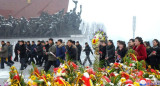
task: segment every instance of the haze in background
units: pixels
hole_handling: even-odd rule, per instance
[[[131,38],[133,37],[132,32],[132,21],[133,16],[136,16],[136,20],[137,19],[135,36],[139,36],[143,38],[145,40],[152,40],[155,38],[159,39],[160,41],[160,4],[159,6],[160,0],[77,0],[79,1],[79,5],[82,4],[82,18],[84,21],[91,22],[100,22],[105,24],[107,30],[107,34],[109,38],[109,39],[113,39],[116,43],[117,40],[123,40],[127,41]],[[74,7],[74,5],[72,2],[72,0],[70,0],[69,7],[68,11]]]

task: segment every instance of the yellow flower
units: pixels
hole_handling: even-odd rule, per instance
[[[108,74],[110,71],[112,70],[108,70]]]
[[[121,78],[120,82],[121,80],[121,84],[122,83],[126,81],[126,79],[125,78]]]
[[[64,68],[67,69],[68,68],[65,64]]]
[[[137,82],[134,82],[134,86],[139,86],[141,85]]]
[[[49,74],[47,74],[47,79],[51,78],[51,75]]]
[[[148,68],[151,69],[151,65],[149,65]]]
[[[33,74],[31,77],[31,80],[36,80],[36,78]]]
[[[60,67],[58,70],[58,73],[60,73],[62,69]]]

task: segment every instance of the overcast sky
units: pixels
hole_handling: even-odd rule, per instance
[[[84,21],[91,22],[101,22],[105,24],[107,30],[107,34],[110,40],[111,39],[117,40],[119,39],[124,40],[128,40],[133,37],[132,34],[132,20],[133,16],[135,16],[137,17],[136,30],[136,36],[140,36],[145,40],[151,40],[155,38],[159,39],[160,41],[160,0],[79,0],[79,4],[81,4],[83,5],[82,12],[82,18]],[[72,0],[70,0],[69,6],[69,10],[73,8],[74,6],[74,4],[72,2]]]

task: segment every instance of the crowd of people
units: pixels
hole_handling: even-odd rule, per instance
[[[67,43],[66,43],[62,41],[64,40],[60,39],[56,42],[55,43],[51,37],[48,41],[42,41],[38,40],[36,45],[35,41],[32,41],[30,44],[30,41],[24,41],[22,40],[17,42],[14,49],[15,56],[14,61],[18,62],[20,57],[20,61],[21,65],[20,70],[23,70],[29,65],[33,62],[34,63],[40,67],[44,66],[44,71],[48,71],[52,65],[55,67],[59,67],[60,63],[61,63],[60,60],[66,60],[66,54],[70,55],[68,59],[74,61],[72,62],[78,63],[78,61],[81,65],[85,65],[86,61],[88,60],[90,64],[91,67],[92,63],[92,62],[90,58],[90,53],[94,54],[93,53],[91,48],[87,42],[85,44],[85,49],[83,50],[82,47],[79,42],[79,41],[76,42],[72,40],[68,40]],[[137,59],[138,61],[145,60],[147,64],[147,65],[151,65],[152,68],[157,69],[159,70],[160,56],[160,45],[158,40],[156,39],[155,39],[152,41],[153,45],[153,47],[151,47],[149,42],[147,41],[143,42],[143,40],[141,37],[137,37],[134,39],[130,39],[127,47],[125,41],[118,40],[117,43],[117,47],[116,49],[112,40],[108,40],[107,42],[103,41],[100,41],[99,47],[99,51],[100,57],[99,56],[100,63],[100,67],[105,67],[109,66],[110,63],[119,62],[119,63],[123,63],[123,59],[125,56],[128,50],[132,49],[136,51],[137,55]],[[12,66],[14,63],[11,59],[13,55],[12,50],[13,52],[13,47],[10,43],[9,40],[6,44],[4,41],[1,41],[2,46],[0,49],[1,64],[1,68],[4,69],[4,64],[5,62],[8,66]],[[81,52],[84,51],[86,53],[86,57],[84,60],[84,62],[81,61]],[[8,58],[8,61],[6,61],[6,58]]]
[[[159,70],[160,66],[159,68],[160,60],[160,45],[158,40],[156,39],[155,39],[152,41],[153,45],[153,47],[150,46],[150,42],[148,41],[144,41],[143,43],[143,39],[141,37],[137,37],[134,39],[130,39],[128,43],[128,47],[125,42],[125,41],[118,40],[117,43],[117,47],[116,49],[112,40],[109,40],[108,43],[107,43],[103,41],[102,40],[99,47],[100,49],[100,61],[102,61],[102,62],[101,66],[104,67],[108,66],[110,63],[119,62],[123,63],[123,59],[127,53],[128,50],[132,49],[136,52],[137,56],[137,60],[139,61],[143,60],[146,61],[147,66],[149,66],[149,64],[152,68],[157,69]]]
[[[30,44],[30,41],[24,41],[22,40],[17,42],[14,49],[15,56],[14,61],[17,62],[19,61],[19,57],[21,65],[20,70],[24,70],[27,66],[28,64],[29,66],[32,62],[38,66],[41,67],[43,66],[45,71],[47,72],[53,64],[54,67],[59,67],[60,63],[60,60],[66,60],[65,56],[67,52],[70,58],[68,59],[71,60],[76,63],[77,61],[81,64],[85,65],[85,64],[88,58],[91,66],[92,64],[89,55],[91,51],[93,55],[93,53],[91,49],[88,44],[89,43],[85,43],[86,46],[84,50],[85,51],[87,56],[86,57],[85,61],[82,63],[80,58],[82,49],[82,47],[79,42],[79,41],[76,42],[72,40],[67,40],[69,41],[65,44],[62,39],[60,39],[56,42],[55,43],[51,37],[49,40],[50,41],[42,41],[38,40],[37,43],[37,45],[33,40]],[[5,63],[9,66],[11,66],[15,63],[11,60],[13,48],[12,44],[11,46],[9,41],[8,43],[7,41],[7,45],[4,41],[1,42],[2,46],[2,47],[0,51],[1,63],[1,68],[4,69],[4,63]],[[7,59],[4,59],[8,57],[8,61],[5,60]]]

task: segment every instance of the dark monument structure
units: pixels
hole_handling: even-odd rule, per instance
[[[79,29],[80,24],[82,20],[81,21],[82,6],[80,6],[80,12],[76,13],[77,5],[78,1],[73,1],[75,4],[75,6],[72,11],[71,9],[70,12],[64,12],[64,9],[54,14],[50,15],[50,14],[46,12],[42,12],[40,16],[35,18],[30,18],[28,19],[24,17],[19,18],[15,18],[11,15],[10,14],[8,18],[3,17],[5,16],[0,16],[0,38],[11,38],[28,37],[69,37],[71,35],[81,34],[81,31]]]

